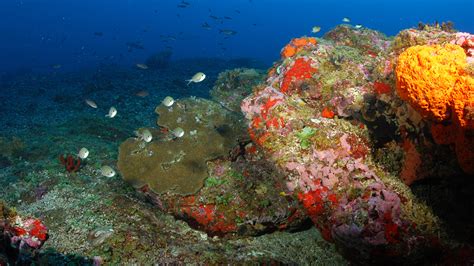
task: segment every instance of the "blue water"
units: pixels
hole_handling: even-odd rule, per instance
[[[419,21],[430,23],[452,20],[459,31],[474,32],[474,0],[428,1],[389,1],[371,0],[349,1],[283,0],[187,0],[188,6],[184,8],[177,7],[181,2],[176,0],[3,0],[0,3],[0,72],[9,72],[21,69],[44,71],[52,71],[51,65],[61,65],[60,71],[74,70],[93,67],[101,63],[127,65],[134,64],[143,61],[151,54],[164,49],[173,49],[173,59],[200,57],[210,57],[229,58],[248,57],[257,59],[268,64],[278,59],[279,49],[293,37],[310,34],[311,28],[316,25],[321,26],[322,30],[315,36],[320,36],[341,22],[342,17],[349,17],[352,24],[359,24],[392,35],[403,29],[416,26]],[[127,42],[139,43],[145,48],[128,51]],[[230,29],[236,31],[236,35],[228,37],[219,33],[219,29]],[[171,36],[177,39],[164,42],[160,35]],[[200,25],[207,22],[212,28],[207,30]],[[222,18],[218,20],[212,19],[210,15]],[[233,19],[224,19],[224,15]]]

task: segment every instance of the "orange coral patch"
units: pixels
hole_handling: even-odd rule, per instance
[[[288,89],[291,83],[296,80],[303,80],[311,78],[313,74],[317,71],[317,69],[312,67],[311,64],[311,60],[306,60],[302,58],[298,58],[294,63],[294,65],[285,73],[283,81],[280,89],[283,93],[287,92]]]
[[[391,92],[391,88],[390,85],[380,82],[374,82],[374,88],[376,93],[379,94],[389,94]]]
[[[331,119],[334,118],[335,114],[330,108],[326,107],[322,110],[321,115],[322,117]]]
[[[317,43],[316,39],[312,37],[301,37],[303,38],[298,38],[292,39],[292,41],[282,49],[281,54],[282,58],[287,58],[293,56],[297,53],[301,51],[303,49],[308,47],[315,46]]]
[[[280,101],[280,99],[268,99],[265,104],[261,107],[261,114],[264,120],[265,118],[266,120],[269,109],[271,109],[276,103]]]
[[[283,48],[283,49],[281,53],[281,56],[285,58],[290,57],[296,54],[296,49],[293,45],[289,44],[287,45]]]

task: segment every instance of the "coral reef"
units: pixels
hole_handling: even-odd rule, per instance
[[[252,95],[243,100],[241,107],[248,121],[248,130],[253,143],[263,149],[263,155],[273,159],[278,169],[285,173],[286,186],[292,195],[301,202],[310,217],[325,239],[334,241],[344,254],[359,261],[378,262],[391,260],[416,262],[420,257],[440,248],[446,236],[438,219],[428,207],[417,199],[403,182],[410,183],[427,175],[440,174],[432,170],[445,166],[455,172],[452,161],[436,159],[449,157],[451,152],[438,145],[423,134],[431,122],[395,92],[394,72],[397,55],[402,52],[399,45],[396,51],[389,40],[379,33],[367,29],[359,30],[346,26],[338,26],[315,45],[307,46],[298,52],[284,57],[269,73],[265,84],[258,86]],[[295,64],[301,71],[293,75]]]
[[[205,231],[212,235],[220,235],[232,233],[242,235],[256,235],[270,231],[297,228],[303,225],[306,217],[295,200],[285,197],[283,190],[275,191],[283,179],[282,175],[267,162],[258,156],[258,151],[249,146],[245,146],[245,131],[240,116],[230,112],[213,101],[195,98],[178,100],[173,107],[160,106],[155,109],[159,116],[157,124],[162,128],[154,131],[154,141],[148,144],[136,139],[130,139],[121,144],[118,166],[126,181],[130,182],[150,199],[155,205],[181,219],[187,221],[190,225]],[[169,130],[179,126],[185,130],[184,137],[173,139],[169,137]]]
[[[7,207],[4,202],[0,202],[0,229],[1,233],[0,238],[0,263],[5,265],[8,264],[21,264],[26,263],[34,257],[38,255],[38,251],[43,245],[48,238],[48,230],[41,220],[33,218],[25,218],[18,215],[15,210],[13,210]]]
[[[219,104],[204,99],[191,98],[176,101],[175,105],[169,108],[160,104],[155,110],[159,116],[157,123],[162,128],[161,132],[157,130],[152,131],[155,141],[147,143],[139,139],[132,138],[123,143],[120,148],[118,167],[124,178],[138,188],[148,185],[151,190],[159,194],[169,192],[174,194],[187,195],[197,192],[204,184],[204,180],[207,176],[206,162],[219,157],[225,156],[232,147],[237,144],[237,140],[243,131],[236,122],[238,117],[223,110]],[[174,138],[170,132],[177,127],[182,128],[185,132],[182,138]]]
[[[420,113],[423,118],[433,122],[431,129],[434,140],[439,144],[454,144],[459,164],[466,173],[474,174],[474,78],[465,71],[467,64],[467,57],[463,48],[454,44],[446,44],[442,46],[436,45],[412,46],[399,55],[396,69],[397,91],[401,98],[409,102],[412,107]]]

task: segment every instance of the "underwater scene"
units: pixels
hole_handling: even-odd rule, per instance
[[[474,265],[474,0],[421,1],[211,0],[2,0],[0,10],[0,265],[378,265]]]

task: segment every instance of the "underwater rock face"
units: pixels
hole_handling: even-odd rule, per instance
[[[390,49],[390,41],[376,32],[367,29],[357,30],[347,26],[340,26],[325,35],[324,39],[291,53],[286,52],[287,46],[282,52],[282,60],[269,71],[265,84],[257,87],[253,94],[243,101],[241,107],[248,121],[248,130],[253,143],[263,149],[265,155],[273,160],[278,168],[286,174],[286,193],[292,195],[300,201],[316,226],[327,240],[334,241],[343,253],[353,260],[369,262],[393,261],[415,261],[430,251],[438,249],[443,232],[438,219],[426,205],[417,200],[405,184],[429,175],[443,176],[459,172],[456,163],[446,158],[453,158],[453,152],[438,145],[425,133],[430,124],[417,110],[398,96],[395,90],[394,72],[397,53]],[[450,169],[448,173],[434,169]],[[366,36],[361,39],[354,36]]]
[[[270,163],[262,158],[254,145],[246,145],[245,126],[240,115],[227,110],[215,102],[197,98],[190,98],[176,101],[172,108],[161,105],[155,109],[159,117],[157,122],[162,130],[151,130],[154,139],[149,143],[133,138],[126,140],[120,147],[118,166],[125,180],[131,183],[153,203],[162,210],[188,222],[192,226],[213,235],[233,234],[244,235],[256,235],[271,231],[298,228],[304,225],[307,218],[297,201],[274,188],[283,185],[283,175]],[[185,132],[183,136],[178,138],[171,137],[171,132],[179,126]]]
[[[264,80],[265,75],[256,69],[240,68],[229,70],[220,73],[210,94],[212,98],[230,110],[240,113],[240,102],[251,93],[254,86],[255,86]]]

